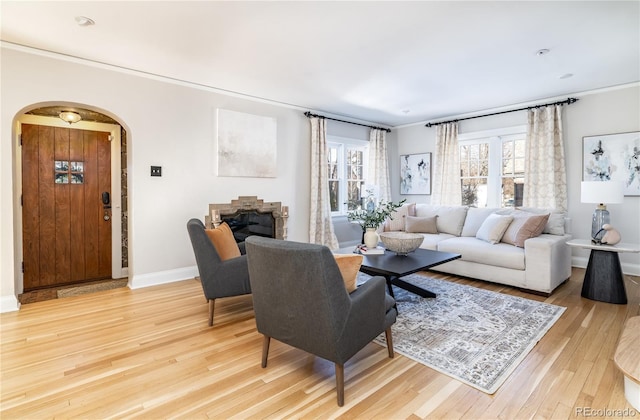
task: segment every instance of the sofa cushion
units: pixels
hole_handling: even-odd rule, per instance
[[[453,238],[456,238],[456,236],[442,233],[438,234],[427,234],[423,233],[424,239],[420,247],[421,249],[437,250],[437,246],[441,241]]]
[[[548,209],[528,207],[519,207],[518,210],[524,211],[537,214],[544,214],[549,213],[549,218],[544,228],[542,233],[546,233],[556,235],[565,235],[565,219],[566,215],[564,212],[554,209]]]
[[[514,218],[502,237],[502,242],[520,247],[524,247],[524,241],[530,238],[539,236],[542,232],[547,223],[550,214],[537,214],[521,211],[516,211],[511,214]]]
[[[415,216],[415,211],[416,203],[404,203],[401,207],[395,210],[391,215],[389,219],[387,219],[383,225],[383,231],[401,231],[405,229],[405,216]]]
[[[471,237],[456,237],[441,241],[437,245],[437,251],[456,253],[461,254],[461,260],[471,262],[494,266],[520,270],[525,270],[525,256],[524,249],[503,243],[493,244]]]
[[[471,237],[475,237],[479,228],[487,217],[499,209],[493,208],[480,208],[470,207],[467,212],[461,236]]]
[[[363,260],[363,256],[356,254],[334,254],[335,259],[342,276],[346,288],[348,293],[353,292],[357,287],[357,276]]]
[[[417,204],[415,209],[417,217],[429,217],[438,216],[436,222],[438,232],[449,234],[460,237],[465,220],[468,207],[464,206],[441,206],[422,204]]]
[[[221,260],[227,260],[241,256],[241,253],[237,243],[235,240],[231,229],[225,221],[216,228],[212,229],[204,229],[207,235],[213,244]]]
[[[405,216],[405,231],[412,233],[427,233],[438,234],[436,221],[437,216],[427,217],[421,217],[411,216],[407,215],[409,216]]]
[[[494,244],[499,243],[509,225],[513,221],[513,216],[507,215],[501,215],[494,213],[487,217],[478,230],[476,237],[477,238],[490,243]]]

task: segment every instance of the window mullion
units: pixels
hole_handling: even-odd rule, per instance
[[[500,207],[501,188],[502,182],[501,177],[502,171],[501,167],[502,157],[502,146],[500,137],[495,137],[489,138],[489,176],[487,181],[488,187],[488,194],[487,203],[488,207]]]

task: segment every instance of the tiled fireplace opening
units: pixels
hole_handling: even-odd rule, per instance
[[[218,223],[225,222],[231,227],[237,242],[243,242],[248,236],[255,235],[285,240],[287,239],[287,228],[288,210],[287,206],[282,206],[281,202],[267,202],[254,196],[241,196],[229,203],[225,203],[209,204],[208,214],[205,217],[205,224],[209,229]]]

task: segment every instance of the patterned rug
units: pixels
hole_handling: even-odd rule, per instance
[[[489,394],[493,394],[559,318],[566,308],[431,278],[415,274],[402,278],[437,294],[435,299],[423,298],[394,286],[394,292],[399,312],[396,323],[392,327],[394,350],[403,355]],[[387,346],[383,334],[375,340],[379,345]],[[362,274],[359,280],[366,280],[367,276]]]

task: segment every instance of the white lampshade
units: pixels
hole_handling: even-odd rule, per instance
[[[613,181],[583,181],[581,184],[581,203],[615,204],[623,203],[624,199],[624,186],[623,182]]]

